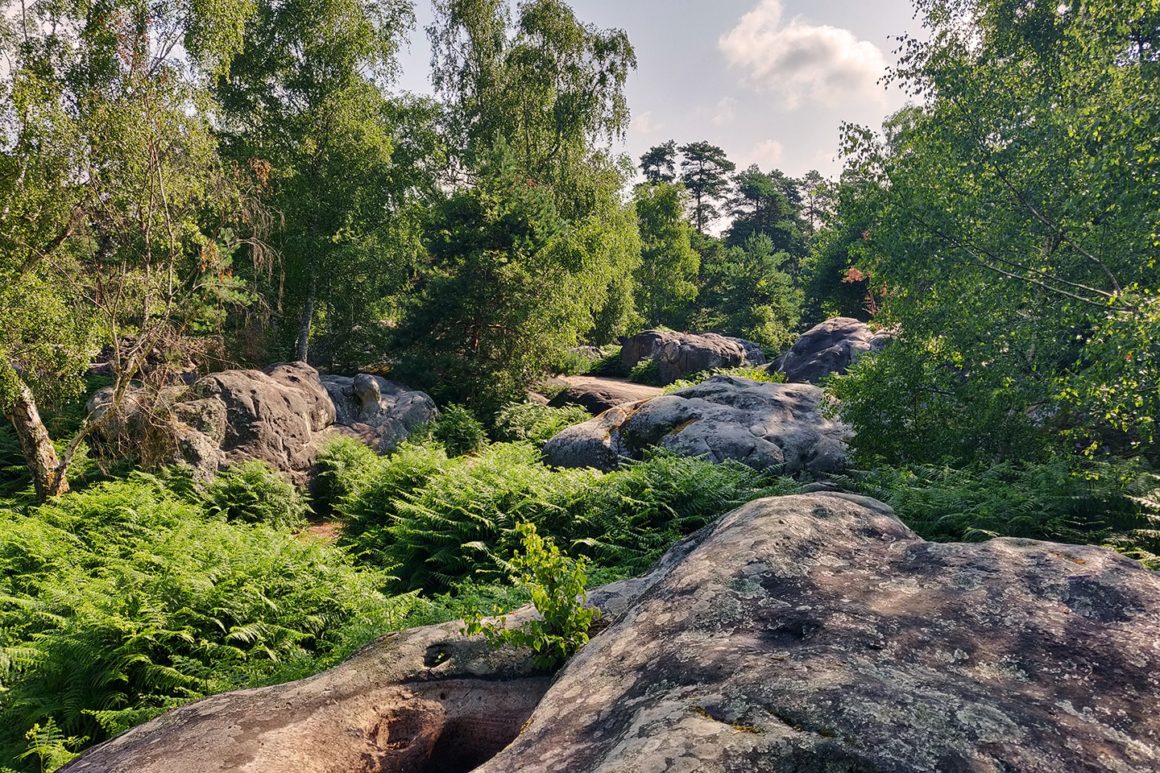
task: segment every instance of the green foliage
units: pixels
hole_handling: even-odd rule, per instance
[[[723,149],[706,141],[699,141],[680,146],[678,150],[682,155],[680,180],[692,196],[691,216],[697,232],[704,234],[707,227],[721,215],[717,204],[728,194],[731,183],[729,175],[736,169],[736,165],[728,159]]]
[[[460,405],[452,404],[444,407],[431,427],[432,437],[443,445],[449,456],[454,457],[477,452],[487,443],[486,429],[470,410]]]
[[[638,186],[634,195],[634,202],[642,243],[641,262],[635,274],[636,304],[647,326],[678,325],[686,318],[698,291],[696,281],[699,274],[700,256],[691,246],[691,229],[684,217],[686,198],[683,188],[678,185],[660,182]]]
[[[774,251],[786,253],[789,272],[796,277],[799,273],[797,262],[805,253],[805,226],[800,213],[802,198],[799,183],[778,170],[765,174],[755,164],[735,176],[736,193],[731,203],[730,211],[734,218],[726,236],[728,246],[745,246],[754,236],[763,235],[769,239]]]
[[[299,528],[305,525],[310,506],[293,484],[266,463],[258,460],[251,460],[234,465],[218,474],[205,487],[201,495],[207,514],[224,516],[227,520],[249,523],[260,523],[283,528]]]
[[[516,628],[507,628],[503,616],[495,623],[483,621],[478,613],[465,617],[464,635],[484,635],[492,646],[526,647],[532,650],[534,665],[545,670],[555,670],[589,640],[588,630],[601,611],[586,605],[586,560],[566,557],[551,539],[540,536],[532,523],[519,523],[515,530],[522,540],[523,553],[517,551],[505,565],[505,569],[517,587],[527,590],[540,617],[526,622]]]
[[[487,447],[475,458],[450,460],[424,446],[406,446],[387,460],[338,508],[349,520],[344,540],[365,560],[382,565],[395,576],[397,589],[446,590],[464,578],[491,578],[499,574],[498,558],[509,554],[519,541],[514,528],[520,522],[534,523],[541,533],[590,556],[598,565],[627,573],[645,568],[679,538],[700,527],[732,507],[760,496],[788,492],[794,483],[763,475],[739,464],[720,464],[659,453],[646,461],[603,475],[591,470],[553,470],[543,465],[535,445],[498,443]]]
[[[363,485],[363,479],[374,472],[379,466],[381,457],[360,440],[341,436],[327,444],[320,452],[316,462],[317,471],[314,486],[314,509],[322,516],[333,511],[338,502],[351,495]]]
[[[766,366],[738,366],[740,367],[714,369],[691,374],[664,387],[664,392],[669,393],[704,382],[713,377],[719,375],[748,379],[753,381],[765,383],[785,383],[785,374],[768,370]]]
[[[659,366],[659,361],[654,357],[649,357],[640,361],[633,366],[628,375],[628,379],[635,383],[654,386],[660,386],[662,383]]]
[[[600,360],[592,365],[592,367],[587,371],[588,375],[615,377],[628,377],[629,371],[625,368],[621,353],[621,349],[619,346],[614,348]]]
[[[261,682],[294,662],[303,670],[317,669],[379,632],[403,625],[411,610],[423,606],[410,596],[388,601],[379,592],[384,577],[371,570],[356,569],[343,550],[263,524],[228,522],[169,492],[157,479],[139,474],[126,481],[105,483],[22,513],[0,509],[0,679],[6,692],[0,706],[0,758],[16,769],[27,770],[32,760],[16,761],[27,748],[25,734],[38,725],[34,745],[53,755],[54,737],[70,752],[76,737],[92,744],[180,703],[215,692]]]
[[[500,440],[515,442],[527,441],[536,445],[541,445],[567,427],[587,421],[592,417],[585,408],[577,406],[551,407],[529,402],[511,404],[500,411],[496,420],[496,431]]]
[[[1032,464],[1007,463],[983,467],[961,468],[927,466],[883,467],[850,475],[855,489],[889,503],[903,520],[925,538],[934,540],[975,541],[1000,536],[1022,537],[1077,543],[1105,543],[1160,569],[1160,502],[1156,498],[1160,480],[1128,467],[1113,468],[1106,465],[1078,465],[1066,459]]]

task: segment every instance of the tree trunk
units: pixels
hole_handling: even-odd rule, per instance
[[[13,425],[24,457],[32,475],[36,493],[40,501],[67,493],[69,488],[66,476],[48,432],[40,417],[33,394],[22,380],[16,379],[17,394],[11,405],[5,409],[5,415]]]
[[[312,267],[310,281],[306,301],[299,324],[295,348],[295,360],[307,362],[309,351],[309,340],[315,308],[317,289],[317,271]]]

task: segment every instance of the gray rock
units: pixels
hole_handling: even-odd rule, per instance
[[[765,357],[759,346],[753,343],[712,333],[695,334],[650,330],[636,335],[626,340],[621,349],[622,364],[629,370],[644,359],[657,359],[660,378],[663,384],[669,384],[686,375],[714,369],[734,367],[750,364],[764,364]]]
[[[641,458],[645,450],[656,445],[682,455],[703,457],[718,463],[730,458],[757,469],[791,474],[801,472],[825,473],[837,471],[845,467],[848,427],[821,414],[822,392],[816,386],[796,384],[777,384],[717,375],[703,383],[644,401],[618,406],[583,424],[567,428],[546,443],[543,450],[546,462],[558,467],[590,467],[609,471],[624,459]]]
[[[1160,647],[1160,576],[1106,549],[1007,539],[978,544],[925,543],[873,500],[830,493],[756,500],[709,527],[688,555],[657,570],[633,606],[578,654],[551,687],[518,738],[478,773],[570,771],[1152,771],[1160,769]]]
[[[320,379],[334,404],[337,416],[336,422],[380,453],[390,453],[416,429],[434,420],[437,414],[435,403],[426,393],[415,391],[376,375],[360,374],[353,377],[325,375]]]
[[[576,405],[582,406],[592,414],[597,415],[616,406],[657,396],[662,392],[660,388],[639,384],[617,379],[598,377],[566,377],[561,380],[567,383],[567,387],[547,403],[553,407]]]
[[[301,362],[270,366],[267,370],[228,370],[206,376],[189,387],[166,387],[152,406],[143,405],[145,392],[130,390],[117,416],[102,418],[110,408],[112,389],[99,390],[89,402],[90,418],[101,421],[100,435],[119,450],[148,442],[172,454],[172,460],[190,463],[198,477],[208,477],[227,464],[258,458],[286,474],[298,485],[307,483],[319,450],[327,440],[340,434],[359,438],[382,454],[394,448],[404,437],[437,414],[432,398],[372,375],[320,377],[313,367]]]
[[[488,652],[479,640],[463,640],[455,622],[389,635],[329,672],[291,684],[225,694],[182,707],[87,752],[61,772],[208,773],[212,771],[467,770],[513,738],[513,742],[477,769],[482,773],[573,771],[1096,771],[1160,770],[1160,647],[1160,576],[1104,548],[1009,539],[969,544],[928,544],[899,522],[887,505],[838,492],[761,499],[743,506],[672,548],[648,575],[592,594],[609,622],[550,684],[533,674],[526,651]],[[510,617],[512,624],[528,618],[527,609]],[[448,749],[461,753],[452,769]]]
[[[843,374],[858,357],[866,352],[880,350],[895,336],[887,331],[872,331],[867,324],[856,319],[840,317],[827,320],[802,334],[789,350],[774,361],[769,368],[770,372],[783,373],[789,383],[816,383],[826,376],[832,374]]]

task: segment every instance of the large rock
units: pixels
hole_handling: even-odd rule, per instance
[[[639,459],[649,447],[658,446],[685,456],[700,456],[718,463],[730,458],[757,469],[792,474],[800,472],[824,473],[837,471],[845,466],[848,427],[823,415],[821,390],[811,385],[770,383],[717,375],[703,383],[640,402],[617,406],[586,423],[567,428],[544,445],[545,461],[558,467],[591,467],[603,470],[613,469],[624,459]]]
[[[802,334],[789,350],[774,361],[769,368],[770,372],[783,373],[789,383],[816,383],[826,376],[832,374],[843,374],[859,356],[869,351],[878,351],[894,336],[886,331],[872,331],[867,324],[856,319],[840,317],[827,320]]]
[[[686,375],[721,368],[765,364],[766,360],[760,346],[754,343],[713,333],[698,334],[651,330],[636,335],[626,340],[622,346],[621,353],[622,363],[625,369],[630,369],[643,360],[656,359],[662,384],[669,384]]]
[[[455,623],[388,636],[330,672],[289,685],[226,694],[181,708],[92,750],[62,770],[80,772],[199,773],[213,771],[468,770],[507,737],[516,740],[478,769],[482,773],[580,771],[1153,771],[1160,768],[1160,576],[1109,550],[1007,538],[972,544],[933,544],[916,537],[881,503],[847,494],[820,493],[759,500],[744,506],[671,549],[649,575],[594,596],[610,621],[549,685],[532,674],[526,652],[489,653],[457,635]]]
[[[623,616],[579,653],[553,685],[516,741],[479,773],[613,770],[622,771],[1151,771],[1160,769],[1160,638],[1160,577],[1105,549],[1006,539],[979,544],[930,544],[918,538],[878,502],[838,494],[761,499],[711,525],[691,554],[656,573],[649,588]]]
[[[209,476],[225,465],[256,458],[287,474],[298,485],[306,484],[320,448],[330,439],[341,434],[359,438],[381,453],[391,450],[414,429],[437,415],[434,403],[425,393],[412,391],[376,376],[363,374],[353,377],[323,376],[304,362],[273,365],[265,370],[229,370],[207,375],[188,388],[168,387],[160,393],[154,411],[142,405],[142,393],[129,392],[115,421],[100,422],[104,437],[122,442],[153,443],[174,457],[166,461],[186,461],[199,475]],[[107,412],[112,398],[111,387],[98,391],[89,402],[90,416],[97,421]]]
[[[620,405],[658,396],[663,391],[659,388],[617,379],[598,377],[563,377],[566,388],[550,400],[547,404],[552,407],[562,407],[572,405],[579,405],[595,415]]]

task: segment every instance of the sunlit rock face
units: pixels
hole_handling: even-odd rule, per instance
[[[768,369],[772,373],[782,373],[789,383],[816,383],[826,376],[832,374],[843,374],[858,357],[867,352],[881,350],[895,335],[888,331],[873,331],[867,324],[856,319],[840,317],[827,320],[802,334],[787,352],[774,360]]]

